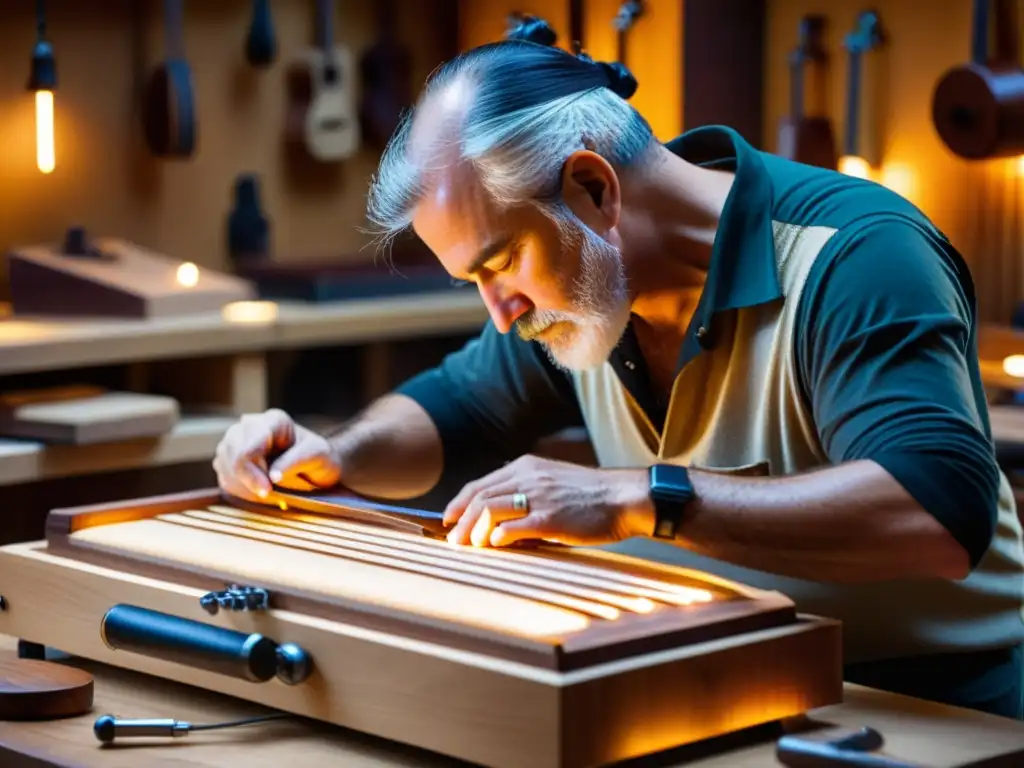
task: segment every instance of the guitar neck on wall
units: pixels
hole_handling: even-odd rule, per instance
[[[864,150],[865,139],[870,137],[863,136],[861,123],[863,60],[864,54],[877,48],[883,41],[882,31],[878,15],[871,10],[861,14],[854,29],[844,40],[848,53],[848,78],[846,96],[846,112],[844,130],[843,154],[839,162],[839,170],[852,175],[867,177],[869,167]]]
[[[617,49],[616,58],[622,64],[628,67],[628,38],[636,22],[643,14],[645,4],[640,0],[627,0],[621,4],[614,20],[614,25],[617,35]]]
[[[806,164],[828,168],[836,168],[838,160],[831,121],[826,117],[806,114],[805,100],[805,69],[809,65],[822,67],[828,61],[823,42],[825,19],[821,16],[807,16],[801,20],[798,45],[789,55],[790,77],[790,113],[782,119],[778,133],[776,154]]]
[[[304,52],[289,70],[287,79],[289,95],[288,137],[292,142],[301,143],[313,159],[323,162],[335,162],[349,158],[359,149],[361,135],[354,90],[354,58],[348,47],[334,42],[334,0],[315,0],[316,18],[315,45]]]

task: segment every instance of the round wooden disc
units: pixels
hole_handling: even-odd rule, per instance
[[[84,714],[92,709],[94,684],[92,675],[84,671],[57,663],[48,661],[24,659],[0,659],[0,720],[45,720]]]

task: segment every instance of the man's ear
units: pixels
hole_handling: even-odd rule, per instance
[[[619,221],[621,202],[619,180],[612,166],[601,156],[589,150],[577,150],[567,159],[562,170],[562,199],[575,215],[598,233],[614,228]]]

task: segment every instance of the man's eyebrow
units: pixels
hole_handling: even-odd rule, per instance
[[[467,269],[467,274],[473,275],[480,271],[487,263],[503,250],[508,247],[512,240],[512,235],[508,234],[501,236],[484,247],[479,253]]]

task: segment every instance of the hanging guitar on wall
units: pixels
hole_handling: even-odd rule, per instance
[[[952,69],[943,75],[934,91],[932,107],[933,123],[941,139],[952,152],[961,157],[973,160],[1017,156],[1024,153],[1024,77],[1019,58],[1020,27],[1016,0],[975,0],[973,6],[972,53],[970,62]],[[989,36],[991,31],[990,18],[991,10],[995,11],[995,52],[990,51]]]
[[[377,17],[377,40],[364,54],[361,60],[362,94],[360,113],[362,133],[376,149],[382,150],[397,128],[403,113],[413,102],[412,74],[412,58],[408,48],[399,42],[397,31],[397,15],[394,0],[374,0]]]
[[[629,35],[637,20],[644,14],[645,4],[639,0],[628,0],[621,4],[613,22],[617,37],[617,61],[628,67],[628,41]]]
[[[884,40],[880,17],[873,11],[865,11],[859,16],[854,30],[846,37],[845,42],[848,53],[848,80],[846,98],[846,110],[844,130],[843,156],[838,164],[840,170],[851,175],[866,176],[869,168],[878,157],[867,157],[876,153],[865,151],[865,146],[871,146],[873,142],[866,142],[861,127],[861,99],[863,64],[864,54],[878,48]]]
[[[336,162],[349,158],[358,150],[361,139],[361,131],[355,103],[353,57],[348,47],[336,43],[334,37],[334,0],[316,0],[315,45],[301,54],[298,61],[290,66],[287,73],[288,104],[286,122],[286,140],[291,144],[301,146],[313,160],[321,162]]]
[[[781,121],[777,137],[777,154],[788,159],[815,166],[834,169],[837,165],[836,145],[831,122],[827,117],[806,115],[805,99],[805,69],[808,65],[824,67],[828,59],[823,42],[825,23],[825,16],[811,15],[801,18],[798,45],[789,56],[790,78],[790,113]]]
[[[184,0],[163,0],[166,58],[154,70],[147,84],[143,98],[143,116],[145,137],[151,152],[161,158],[183,158],[191,156],[196,151],[197,137],[196,107],[191,71],[184,54]]]

